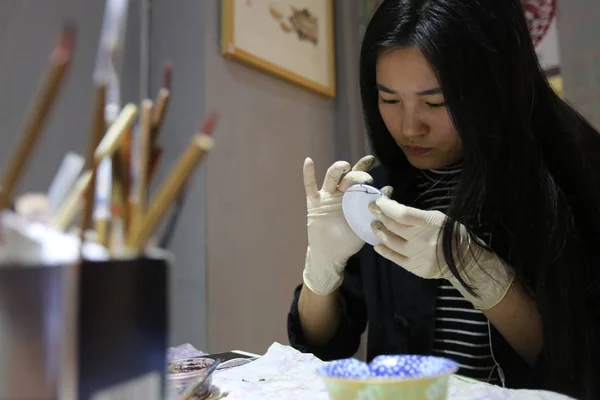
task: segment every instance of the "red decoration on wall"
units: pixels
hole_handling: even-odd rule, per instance
[[[549,28],[556,13],[556,0],[521,0],[522,2],[527,22],[534,45],[535,47],[541,41],[548,31]]]

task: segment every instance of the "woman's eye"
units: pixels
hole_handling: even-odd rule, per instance
[[[445,103],[443,102],[441,103],[426,103],[428,107],[433,108],[437,108],[446,106],[445,105]]]
[[[382,103],[389,104],[397,104],[398,102],[398,100],[389,99],[385,99],[381,98]]]

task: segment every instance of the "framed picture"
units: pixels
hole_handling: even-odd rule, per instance
[[[557,68],[546,72],[548,73],[547,74],[548,81],[550,85],[558,95],[562,98],[564,98],[563,86],[563,82],[561,72],[560,74],[560,69]]]
[[[333,0],[222,0],[222,53],[230,58],[321,94],[328,97],[335,97],[335,69]]]

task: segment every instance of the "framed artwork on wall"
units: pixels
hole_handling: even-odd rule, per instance
[[[548,81],[550,85],[556,93],[557,94],[562,98],[564,98],[563,83],[562,76],[560,72],[560,69],[556,69],[551,71],[547,71],[547,75]]]
[[[335,97],[335,68],[333,0],[222,0],[222,32],[221,43],[222,55],[328,97]]]

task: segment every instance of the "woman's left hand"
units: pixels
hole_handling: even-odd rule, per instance
[[[459,225],[459,242],[456,247],[461,253],[454,255],[460,274],[464,281],[473,286],[478,296],[474,296],[467,291],[449,269],[443,255],[440,237],[447,216],[440,211],[426,211],[406,206],[382,196],[369,208],[382,221],[373,223],[373,231],[383,244],[374,247],[376,252],[414,274],[426,279],[448,279],[477,309],[490,309],[503,299],[514,278],[514,271],[496,255],[471,240],[464,225]]]

